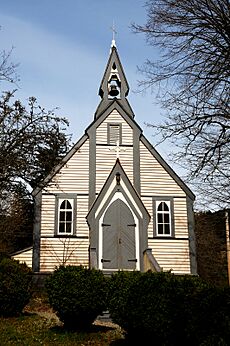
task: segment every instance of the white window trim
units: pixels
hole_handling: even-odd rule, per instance
[[[58,203],[58,216],[57,231],[57,235],[61,235],[68,236],[73,235],[73,229],[74,213],[74,199],[64,198],[59,198]],[[60,218],[60,211],[61,211],[60,207],[63,201],[64,201],[67,200],[71,205],[72,216],[71,225],[71,231],[70,233],[64,232],[59,232]],[[67,211],[67,209],[63,209],[62,211]]]
[[[156,201],[156,235],[159,237],[171,237],[172,235],[172,218],[171,205],[170,201],[166,200],[160,200]],[[158,214],[168,214],[169,216],[169,225],[170,233],[168,234],[162,233],[164,234],[159,234],[158,231]],[[168,206],[169,210],[170,211],[158,211],[158,208],[161,203],[164,203]]]

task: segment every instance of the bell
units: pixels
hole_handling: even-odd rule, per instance
[[[109,95],[113,97],[115,97],[119,95],[119,90],[118,90],[116,85],[110,85]]]

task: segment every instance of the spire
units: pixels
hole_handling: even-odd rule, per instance
[[[113,26],[113,37],[111,47],[110,54],[106,68],[101,82],[99,90],[99,94],[102,100],[99,105],[95,114],[95,118],[98,118],[101,114],[114,100],[118,101],[121,106],[126,110],[128,114],[132,117],[134,116],[132,110],[126,97],[128,96],[129,91],[129,87],[121,62],[117,50],[115,42],[115,30]]]
[[[115,28],[115,23],[113,20],[113,26],[111,28],[113,34],[112,39],[111,48],[114,47],[116,47],[115,38],[115,34],[116,36],[117,32]],[[111,51],[110,52],[111,54]]]

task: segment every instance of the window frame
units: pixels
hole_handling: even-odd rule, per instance
[[[119,142],[119,145],[122,145],[122,123],[108,123],[107,126],[107,144],[112,146],[116,146],[118,144],[116,143],[111,143],[111,127],[114,126],[118,126],[119,128],[119,135],[118,133],[119,139],[118,138]]]
[[[160,197],[157,197],[153,198],[153,237],[156,238],[164,238],[162,239],[169,238],[175,238],[174,216],[174,207],[173,198],[169,197],[165,198]],[[162,234],[158,233],[158,214],[161,212],[158,212],[158,208],[161,202],[167,203],[165,204],[168,206],[169,210],[168,215],[169,213],[169,220],[170,234],[166,234],[164,233]]]
[[[71,237],[76,235],[76,221],[77,217],[76,213],[77,207],[76,208],[77,202],[77,196],[75,195],[59,195],[57,196],[56,197],[56,206],[55,221],[55,225],[54,236],[61,237]],[[60,214],[61,210],[60,208],[63,201],[65,201],[65,200],[69,201],[71,205],[72,209],[72,215],[71,228],[71,232],[69,233],[65,232],[61,232],[59,231],[60,221]],[[69,209],[65,209],[62,211],[66,211]]]

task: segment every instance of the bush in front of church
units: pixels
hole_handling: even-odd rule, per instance
[[[0,261],[0,316],[8,317],[11,316],[16,316],[21,313],[26,304],[29,302],[31,295],[31,289],[32,273],[30,269],[26,264],[21,264],[17,261],[6,257]]]
[[[197,345],[206,345],[213,340],[218,343],[225,345],[230,336],[230,289],[220,289],[209,285],[197,277],[187,275],[177,276],[170,273],[156,273],[148,272],[144,273],[120,272],[112,276],[110,284],[109,297],[110,297],[109,306],[110,315],[113,321],[121,326],[126,332],[128,337],[132,343],[136,342],[142,344],[152,342],[157,345],[177,345],[181,343],[185,343]]]
[[[81,266],[62,266],[57,269],[54,272],[47,281],[46,285],[49,301],[52,307],[57,313],[59,319],[63,322],[66,329],[77,330],[81,330],[88,329],[94,321],[98,315],[100,315],[106,308],[107,286],[106,279],[101,271],[93,269],[88,269]]]

